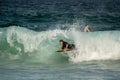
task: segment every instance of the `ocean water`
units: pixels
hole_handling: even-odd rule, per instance
[[[0,2],[0,80],[120,80],[120,0],[4,0]],[[76,50],[68,52],[56,53],[55,50],[60,49],[59,42],[60,38],[70,43],[74,43],[76,46]],[[83,30],[85,24],[88,24],[91,32],[87,33],[84,33]]]

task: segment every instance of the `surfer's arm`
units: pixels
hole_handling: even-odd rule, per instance
[[[68,44],[66,44],[66,48],[63,50],[66,51],[68,50]]]

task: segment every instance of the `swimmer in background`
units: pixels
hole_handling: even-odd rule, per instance
[[[88,24],[86,24],[84,28],[84,32],[90,32]]]

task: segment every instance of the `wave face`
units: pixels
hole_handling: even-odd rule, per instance
[[[89,61],[94,60],[116,60],[120,59],[120,32],[118,31],[102,31],[96,32],[84,33],[79,31],[74,28],[72,28],[68,30],[63,30],[59,29],[37,32],[16,26],[12,26],[8,28],[1,28],[0,31],[0,41],[1,45],[0,46],[0,60],[8,60],[12,61],[14,60],[36,62],[47,63],[51,63],[57,61],[67,60],[73,62]],[[60,48],[58,42],[60,39],[64,39],[64,40],[75,44],[77,49],[77,50],[70,52],[68,52],[68,57],[62,56],[62,54],[58,54],[54,52],[55,50]]]

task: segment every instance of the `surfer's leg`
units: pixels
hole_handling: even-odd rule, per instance
[[[70,44],[69,50],[70,49],[72,49],[70,50],[75,49],[75,45],[74,44]]]
[[[75,49],[75,45],[73,43],[72,45],[72,49]]]

